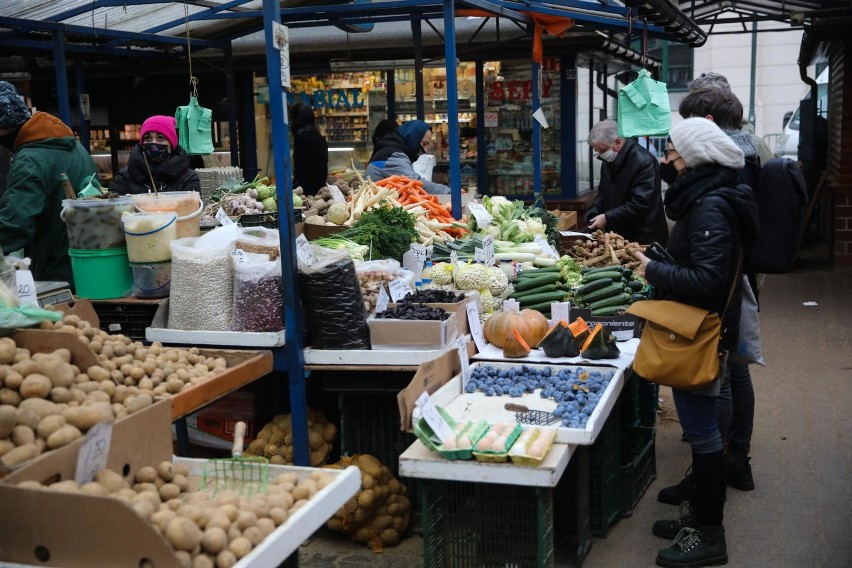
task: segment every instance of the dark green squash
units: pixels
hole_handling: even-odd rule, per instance
[[[567,322],[561,321],[554,324],[547,332],[542,340],[538,343],[537,347],[543,350],[546,356],[553,358],[562,357],[564,351],[566,339],[570,339],[573,344],[573,336],[567,328]]]
[[[573,335],[574,341],[578,354],[588,337],[591,331],[588,325],[582,317],[579,317],[568,326]],[[575,354],[570,356],[576,356]]]
[[[581,353],[583,357],[591,360],[600,359],[607,359],[618,358],[620,351],[616,343],[615,337],[601,324],[597,324],[595,328],[585,342]]]

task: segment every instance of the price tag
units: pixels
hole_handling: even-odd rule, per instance
[[[389,285],[390,296],[393,302],[398,302],[404,298],[408,294],[412,292],[411,287],[401,278],[399,278],[390,282]]]
[[[386,291],[383,282],[380,287],[377,299],[376,308],[376,313],[382,313],[388,309],[389,297],[388,293]]]
[[[79,451],[75,475],[75,481],[79,484],[84,484],[93,481],[97,473],[106,468],[109,452],[113,423],[98,423],[86,433],[83,444]]]
[[[523,271],[523,264],[519,262],[514,262],[513,265],[515,277],[519,276]]]
[[[413,243],[410,245],[410,249],[415,255],[420,264],[423,265],[425,262],[428,255],[427,253],[427,249],[425,246],[418,243]]]
[[[438,411],[434,403],[430,398],[428,392],[423,392],[418,398],[415,403],[420,410],[421,415],[426,421],[436,435],[443,443],[453,438],[453,433],[452,429],[443,417]]]
[[[478,229],[481,230],[487,229],[492,223],[493,219],[484,206],[481,204],[470,202],[468,205],[469,210],[476,220],[478,225]]]
[[[317,259],[307,238],[303,234],[296,237],[296,249],[297,255],[300,261],[307,266],[311,266],[317,262]]]
[[[570,302],[553,302],[551,305],[551,317],[552,321],[556,322],[563,321],[570,322]]]
[[[478,308],[477,302],[470,302],[466,305],[467,317],[471,335],[479,352],[483,352],[487,344],[484,336]]]
[[[471,378],[472,371],[471,371],[468,353],[467,345],[464,337],[459,337],[457,340],[457,350],[458,350],[461,367],[462,385],[462,392]]]
[[[234,249],[231,254],[235,264],[243,265],[246,264],[250,264],[247,254],[241,249]]]
[[[495,263],[494,244],[494,240],[492,236],[488,235],[482,240],[484,255],[484,261],[487,266],[493,266]]]
[[[537,235],[534,240],[535,244],[539,245],[542,249],[544,254],[554,259],[558,259],[560,258],[558,254],[550,245],[545,238],[540,235]]]
[[[476,247],[475,249],[474,256],[474,261],[478,263],[484,263],[485,261],[485,252],[483,248]]]
[[[346,199],[341,190],[336,185],[332,184],[327,184],[327,186],[330,191],[333,201],[342,203],[346,203]]]
[[[502,311],[507,312],[520,311],[520,303],[515,300],[506,299],[508,300],[504,300],[502,307]]]
[[[458,262],[459,262],[457,251],[453,250],[450,255],[450,260],[451,266],[455,267],[454,268],[458,266]]]
[[[222,227],[232,225],[235,223],[230,218],[220,206],[215,216],[215,217],[220,223]]]
[[[16,270],[16,280],[17,292],[20,305],[25,306],[38,306],[38,302],[36,288],[33,275],[30,270]]]

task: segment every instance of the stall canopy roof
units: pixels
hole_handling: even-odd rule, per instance
[[[262,31],[262,0],[188,0],[182,1],[132,0],[0,0],[0,55],[52,50],[57,34],[64,43],[66,53],[92,60],[129,56],[159,58],[184,54],[189,34],[193,56],[208,50],[222,50],[230,41]],[[433,20],[436,29],[440,29],[444,3],[439,0],[285,0],[281,2],[283,23],[294,29],[324,27],[324,31],[314,30],[314,35],[328,39],[326,31],[336,26],[351,32],[363,30],[369,33],[340,33],[342,44],[357,36],[371,37],[374,42],[381,39],[377,33],[368,31],[381,24],[414,20]],[[455,0],[456,10],[478,10],[499,17],[505,29],[511,26],[526,28],[532,25],[533,18],[548,16],[571,18],[575,24],[574,30],[630,33],[642,24],[629,0]],[[706,34],[686,16],[673,7],[674,0],[657,0],[654,7],[642,9],[654,16],[648,32],[653,35],[698,46],[706,41]]]

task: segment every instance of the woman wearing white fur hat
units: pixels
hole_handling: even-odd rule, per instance
[[[638,270],[655,288],[655,298],[675,300],[724,315],[721,348],[728,351],[737,345],[741,298],[738,284],[726,310],[732,283],[739,280],[739,264],[744,244],[756,236],[758,228],[758,212],[750,187],[738,184],[737,170],[744,165],[743,153],[716,124],[704,118],[688,118],[671,128],[665,161],[677,170],[677,178],[668,188],[664,201],[667,217],[676,222],[670,233],[667,249],[675,262],[671,263],[650,260],[640,254],[642,263]],[[721,381],[718,377],[711,386],[700,391],[672,390],[679,419],[691,446],[696,487],[694,501],[682,507],[682,516],[675,520],[656,521],[652,530],[655,535],[675,540],[671,546],[659,551],[656,564],[667,567],[693,567],[728,564],[723,519],[726,483],[726,472],[722,441],[717,420],[717,398]]]

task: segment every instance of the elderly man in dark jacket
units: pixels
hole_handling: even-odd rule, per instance
[[[588,143],[602,162],[601,175],[597,197],[585,217],[589,228],[616,232],[631,241],[647,244],[655,242],[665,245],[669,236],[662,203],[659,164],[655,156],[632,139],[623,139],[618,136],[616,122],[612,120],[603,120],[594,125],[588,136]]]

